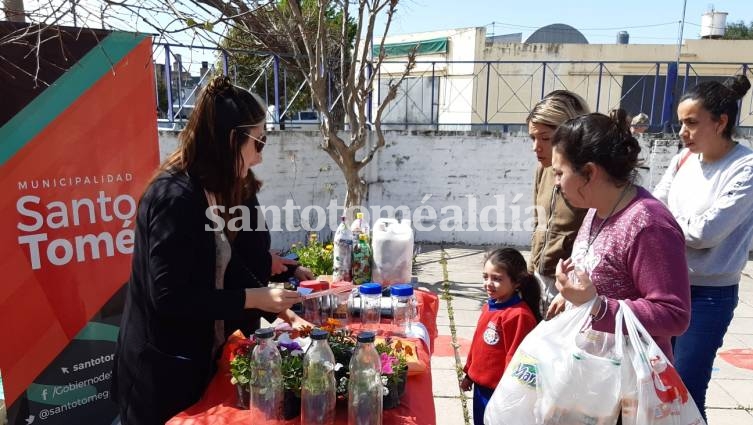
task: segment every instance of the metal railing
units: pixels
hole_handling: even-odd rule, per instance
[[[720,80],[739,73],[746,73],[752,80],[751,63],[741,62],[609,61],[535,61],[502,60],[498,61],[419,61],[398,89],[398,95],[388,106],[382,119],[383,128],[390,129],[515,131],[523,128],[526,116],[535,103],[552,90],[565,89],[578,93],[586,100],[593,111],[606,113],[613,108],[622,108],[632,115],[642,112],[650,116],[651,131],[670,130],[677,126],[676,109],[678,101],[688,89],[705,80]],[[217,69],[260,94],[271,107],[267,121],[276,125],[295,108],[300,108],[301,99],[309,99],[308,89],[296,71],[285,64],[285,58],[261,52],[215,50],[212,63],[206,62],[196,76],[181,58],[193,49],[212,52],[210,48],[157,44],[156,56],[162,56],[164,62],[155,66],[157,99],[161,127],[176,129],[185,120],[201,87]],[[368,119],[384,97],[387,85],[401,73],[406,61],[384,61],[378,73],[368,113]],[[743,133],[750,134],[753,127],[753,96],[749,92],[741,101],[738,123]],[[338,99],[333,78],[329,88],[329,103],[334,106]],[[253,58],[251,66],[243,64],[245,58]]]

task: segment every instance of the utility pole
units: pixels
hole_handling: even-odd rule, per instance
[[[24,5],[22,0],[3,0],[3,7],[5,14],[7,20],[15,22],[25,22]]]
[[[685,19],[687,0],[683,0],[683,6],[682,17],[680,22],[678,38],[676,59],[674,63],[671,62],[667,63],[667,73],[665,85],[664,98],[662,109],[662,116],[661,120],[663,133],[668,133],[673,132],[671,128],[671,124],[674,113],[675,90],[681,56],[682,42]]]
[[[676,60],[678,67],[680,62],[683,37],[686,11],[687,1],[688,0],[684,0],[683,3],[682,15],[680,23],[679,30],[677,49],[677,55]]]

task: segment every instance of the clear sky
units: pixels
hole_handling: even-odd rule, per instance
[[[582,32],[590,43],[615,43],[617,31],[624,30],[629,32],[631,44],[673,44],[677,41],[683,6],[683,0],[637,0],[625,1],[603,0],[464,0],[401,0],[390,31],[391,35],[456,28],[487,26],[487,34],[503,34],[523,32],[523,42],[537,28],[554,23],[563,23],[574,27]],[[683,39],[699,38],[701,15],[713,6],[715,10],[728,13],[727,22],[745,21],[748,25],[753,19],[753,0],[722,0],[711,3],[707,0],[688,0]]]

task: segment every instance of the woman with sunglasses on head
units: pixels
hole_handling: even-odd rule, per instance
[[[671,160],[667,171],[654,191],[654,195],[666,204],[682,228],[691,284],[691,318],[689,330],[675,339],[673,345],[677,369],[705,419],[705,397],[716,352],[720,348],[738,302],[738,291],[741,274],[747,260],[753,229],[753,150],[732,140],[739,110],[738,103],[752,86],[745,75],[739,75],[722,83],[714,81],[701,83],[685,94],[678,105],[678,117],[682,126],[679,135],[686,148]]]
[[[595,299],[592,311],[592,328],[597,331],[614,332],[618,300],[625,300],[665,354],[672,359],[671,337],[681,334],[687,328],[690,316],[690,292],[682,231],[668,209],[645,189],[633,183],[640,145],[630,133],[628,123],[623,120],[615,121],[602,114],[589,114],[566,122],[559,127],[553,137],[554,152],[553,165],[557,182],[565,198],[575,207],[590,208],[576,237],[571,257],[557,265],[557,286],[562,296],[574,305],[580,305]]]
[[[203,89],[186,127],[179,136],[179,147],[165,161],[141,198],[137,214],[131,277],[126,288],[126,302],[114,359],[112,381],[113,399],[118,403],[122,425],[161,424],[199,400],[212,376],[231,320],[246,320],[251,327],[258,328],[261,315],[271,320],[278,316],[298,326],[308,324],[288,309],[302,300],[298,292],[265,287],[270,275],[287,270],[281,260],[269,253],[269,231],[239,231],[231,226],[217,226],[241,215],[240,205],[255,205],[259,183],[249,168],[261,162],[264,143],[265,107],[258,97],[232,85],[227,77],[216,77]]]
[[[558,294],[555,284],[555,270],[558,259],[569,257],[576,234],[586,213],[585,209],[573,207],[564,199],[555,183],[555,177],[552,167],[552,136],[559,125],[568,120],[589,112],[586,102],[577,94],[564,90],[557,90],[548,94],[534,106],[527,118],[528,129],[534,152],[539,162],[535,173],[533,198],[536,208],[531,246],[531,258],[528,268],[540,284],[542,303],[541,312],[543,317],[550,317],[564,308],[564,301]]]

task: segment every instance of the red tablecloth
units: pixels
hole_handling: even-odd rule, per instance
[[[250,419],[249,411],[239,409],[235,406],[237,399],[235,388],[230,382],[227,356],[223,355],[217,372],[201,400],[190,408],[180,413],[167,422],[168,425],[247,425]],[[418,358],[426,367],[426,372],[408,377],[406,392],[401,399],[400,407],[383,411],[383,424],[408,425],[432,425],[436,423],[434,407],[430,361],[431,353],[420,340],[413,340],[417,348]],[[416,297],[419,303],[420,320],[426,327],[429,333],[432,347],[437,334],[436,319],[439,303],[437,295],[423,291],[415,291]],[[338,406],[336,424],[347,424],[347,412],[345,406]],[[292,425],[300,422],[300,417],[286,423]]]

